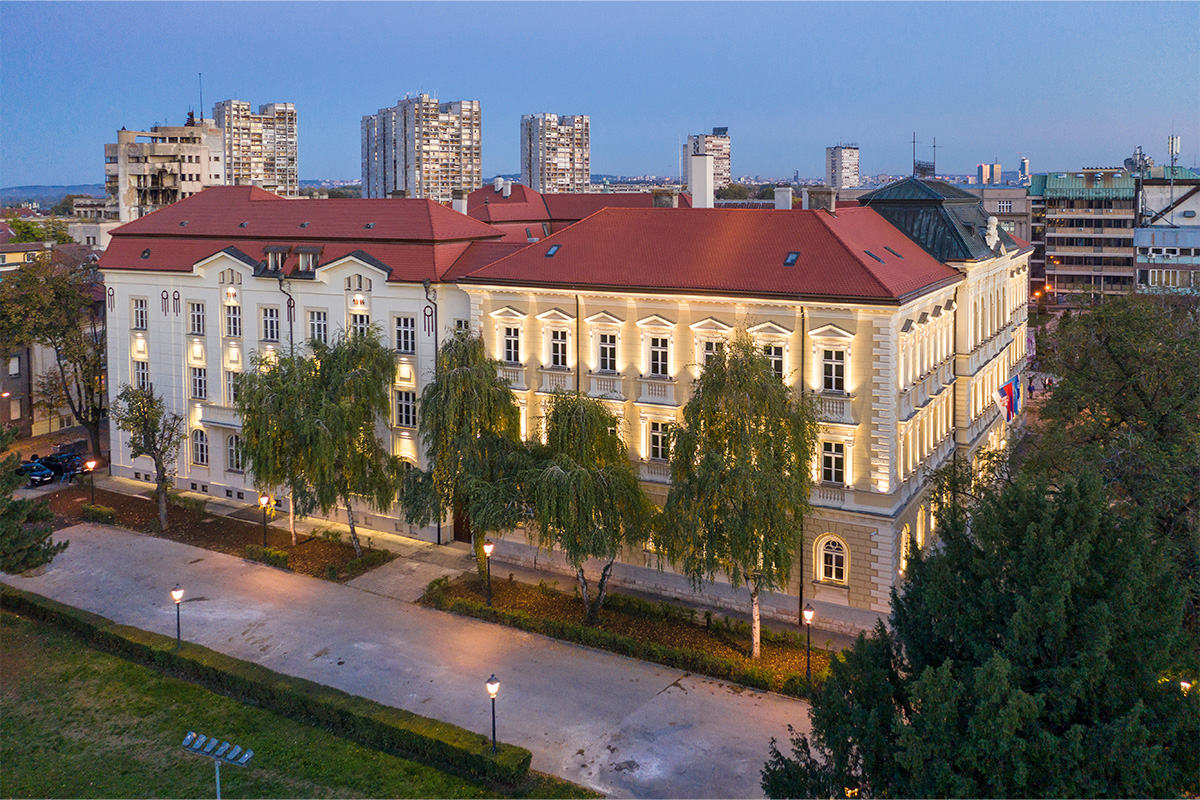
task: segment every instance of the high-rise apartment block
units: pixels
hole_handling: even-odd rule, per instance
[[[559,115],[548,113],[521,116],[521,183],[541,193],[574,193],[587,192],[590,187],[590,121],[587,115]]]
[[[858,187],[859,183],[859,147],[855,144],[840,144],[836,146],[826,148],[826,184],[836,189]]]
[[[1002,183],[1001,166],[1000,162],[990,164],[981,164],[977,165],[977,182],[982,185],[994,184],[998,184]]]
[[[211,186],[224,184],[222,131],[212,119],[195,120],[189,117],[189,124],[182,126],[153,126],[150,131],[122,130],[117,132],[117,143],[105,144],[105,186],[107,201],[103,216],[123,223],[132,221]]]
[[[712,156],[713,172],[713,181],[712,188],[719,189],[729,185],[731,181],[730,159],[731,143],[727,127],[714,127],[711,134],[688,135],[687,143],[682,147],[682,181],[690,186],[692,182],[690,174],[691,155],[707,154]]]
[[[275,103],[260,105],[257,113],[252,112],[248,101],[226,100],[215,105],[213,113],[216,125],[224,130],[224,149],[223,156],[224,182],[229,185],[253,185],[281,195],[294,196],[299,195],[298,172],[297,118],[294,103]]]
[[[423,93],[403,99],[394,107],[380,109],[376,114],[364,116],[361,123],[362,193],[365,198],[386,198],[397,192],[405,192],[407,197],[433,199],[449,203],[454,189],[469,191],[482,186],[481,137],[481,115],[479,101],[459,101],[443,103]]]

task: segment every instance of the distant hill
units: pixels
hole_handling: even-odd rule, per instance
[[[34,185],[0,188],[0,203],[11,205],[27,202],[36,202],[44,206],[51,206],[58,203],[68,194],[86,195],[101,198],[105,197],[104,184],[85,184],[83,185]]]

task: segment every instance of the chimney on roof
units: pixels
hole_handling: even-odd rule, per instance
[[[452,209],[462,214],[467,214],[467,193],[465,189],[454,189],[452,192]]]
[[[502,195],[505,199],[511,196],[512,185],[512,181],[506,180],[503,186]]]
[[[792,188],[789,186],[783,187],[777,186],[774,190],[774,208],[777,210],[791,210],[792,206]]]
[[[812,186],[807,189],[807,193],[808,201],[806,205],[809,210],[814,210],[823,209],[831,213],[836,213],[836,191],[833,187],[827,186]]]
[[[689,174],[693,208],[714,208],[714,201],[713,158],[711,154],[705,153],[691,155]]]
[[[678,199],[679,189],[672,187],[657,187],[652,189],[652,207],[657,208],[678,208]]]
[[[409,196],[407,190],[398,189],[390,192],[389,194],[389,198],[394,199],[405,199]]]
[[[494,191],[498,193],[502,190],[504,183],[504,179],[498,175],[494,180],[493,185]]]

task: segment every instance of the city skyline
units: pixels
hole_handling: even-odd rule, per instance
[[[1168,134],[1182,136],[1179,164],[1193,166],[1200,151],[1200,48],[1195,39],[1197,4],[1059,3],[1042,4],[946,3],[469,3],[280,3],[4,3],[6,54],[0,69],[0,103],[6,110],[0,185],[102,183],[104,146],[122,126],[146,131],[155,124],[181,124],[189,109],[204,112],[223,99],[294,103],[299,115],[299,178],[353,179],[360,174],[360,118],[420,90],[449,101],[481,102],[483,176],[519,172],[520,116],[547,111],[590,115],[593,173],[677,175],[680,147],[688,134],[728,125],[733,145],[733,175],[821,177],[826,147],[848,140],[860,144],[862,176],[908,173],[915,130],[918,158],[928,160],[936,136],[938,172],[968,174],[995,156],[1010,171],[1026,156],[1035,172],[1118,165],[1138,145],[1163,164]],[[458,31],[451,49],[445,36],[405,37],[397,50],[398,30]],[[532,40],[549,49],[571,41],[563,56],[531,58]],[[263,47],[263,31],[296,47]],[[204,73],[204,109],[201,105],[197,73]]]

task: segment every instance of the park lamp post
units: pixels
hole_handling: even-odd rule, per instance
[[[177,615],[177,644],[176,649],[177,651],[181,649],[180,607],[184,592],[178,583],[171,592],[171,595],[176,607]]]
[[[807,633],[806,638],[806,679],[811,682],[811,625],[816,612],[810,604],[806,604],[803,610],[803,615]]]
[[[491,700],[492,722],[492,753],[497,753],[496,734],[496,698],[500,683],[493,673],[486,683],[486,687]]]
[[[84,465],[90,479],[91,497],[91,505],[95,506],[95,496],[94,471],[98,464],[98,461],[94,460],[88,460]]]
[[[214,763],[216,778],[216,796],[217,800],[221,799],[220,780],[220,767],[222,763],[235,766],[246,767],[255,752],[248,749],[243,752],[241,747],[237,745],[232,746],[226,741],[219,744],[216,737],[211,738],[189,731],[182,742],[182,747],[186,752],[196,755],[211,757]]]
[[[262,509],[262,529],[263,541],[262,546],[265,550],[267,546],[267,509],[271,498],[265,493],[261,493],[258,499],[260,505]]]
[[[493,595],[492,594],[490,561],[494,548],[494,544],[490,539],[484,541],[483,548],[487,565],[487,606],[492,606]]]

